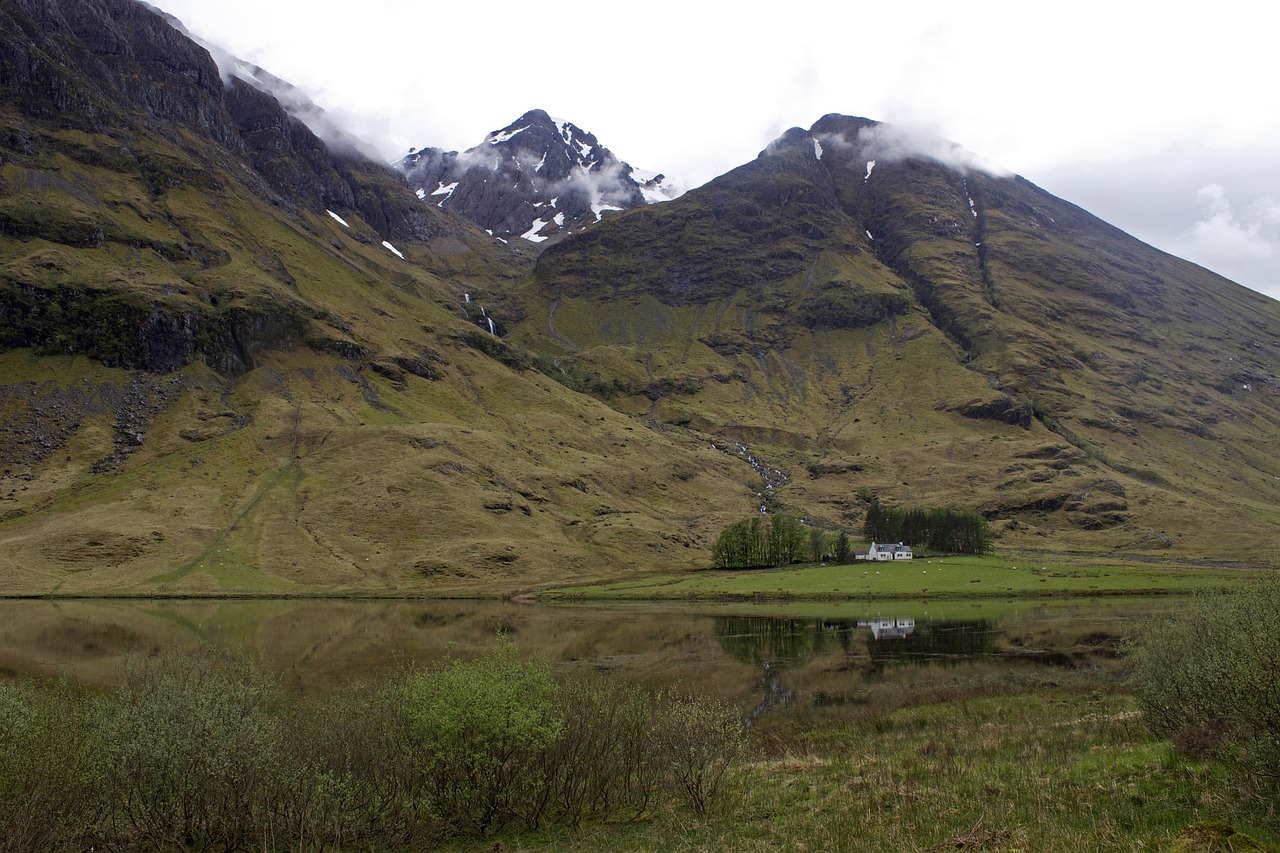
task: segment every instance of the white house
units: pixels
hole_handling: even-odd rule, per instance
[[[870,548],[865,554],[861,553],[855,555],[855,559],[860,560],[880,561],[901,560],[913,560],[913,553],[911,547],[900,542],[892,544],[879,544],[872,542]]]

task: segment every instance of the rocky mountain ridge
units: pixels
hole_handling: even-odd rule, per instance
[[[461,215],[502,240],[520,238],[537,244],[598,222],[606,212],[624,210],[677,197],[681,189],[662,174],[643,172],[618,159],[589,132],[568,121],[552,118],[543,110],[531,110],[506,127],[488,134],[482,143],[461,153],[427,147],[406,156],[397,164],[422,201]]]

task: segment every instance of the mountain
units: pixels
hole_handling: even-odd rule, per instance
[[[795,511],[817,525],[857,531],[869,502],[977,510],[992,520],[1000,548],[1219,560],[1271,561],[1280,509],[1280,469],[1273,446],[1280,419],[1280,304],[1161,252],[959,148],[864,119],[833,115],[783,135],[751,162],[675,200],[616,212],[528,253],[504,244],[449,207],[421,201],[400,173],[328,131],[312,104],[282,81],[211,54],[147,6],[128,0],[7,0],[0,18],[0,593],[33,594],[508,594],[550,583],[705,567],[720,529],[763,508]],[[546,126],[534,115],[494,149]]]
[[[857,525],[868,492],[896,505],[959,506],[991,517],[1006,544],[1151,552],[1188,545],[1204,556],[1266,552],[1280,505],[1280,467],[1271,448],[1280,423],[1280,303],[1150,247],[1014,175],[990,168],[967,151],[864,119],[833,115],[782,135],[755,160],[670,203],[620,214],[544,250],[525,294],[525,323],[512,334],[646,390],[657,375],[673,393],[636,395],[629,410],[752,446],[793,475],[778,497],[784,505],[830,525]]]
[[[426,147],[403,158],[399,166],[421,200],[461,215],[500,239],[522,238],[536,244],[599,221],[605,212],[623,210],[676,197],[681,191],[662,174],[642,172],[621,161],[592,134],[569,122],[551,117],[542,110],[531,110],[503,129],[490,133],[481,144],[460,153]]]
[[[519,319],[504,295],[530,264],[463,219],[419,201],[394,169],[326,143],[261,88],[221,72],[207,51],[134,0],[14,0],[0,6],[0,464],[0,592],[159,594],[510,590],[553,579],[698,564],[716,527],[747,506],[743,463],[689,437],[639,423],[547,376],[570,382],[571,375],[489,334]]]

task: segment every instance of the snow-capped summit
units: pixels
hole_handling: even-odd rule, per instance
[[[605,213],[678,197],[683,190],[660,174],[634,169],[599,143],[595,135],[568,121],[554,118],[541,110],[531,110],[506,127],[491,133],[479,145],[460,153],[426,147],[403,158],[398,165],[423,201],[460,214],[501,239],[520,237],[538,244],[559,233],[578,230],[599,220]]]

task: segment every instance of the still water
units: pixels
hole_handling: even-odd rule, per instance
[[[1177,599],[1138,600],[880,602],[755,606],[741,604],[569,606],[464,601],[238,600],[232,601],[132,600],[0,601],[0,677],[66,677],[89,684],[111,684],[121,676],[127,654],[212,645],[251,655],[290,691],[317,695],[351,682],[388,675],[406,666],[426,666],[447,656],[472,657],[492,647],[500,630],[524,653],[542,656],[558,671],[604,673],[649,686],[679,685],[733,701],[748,716],[789,709],[866,702],[899,686],[941,691],[960,680],[1021,677],[1047,680],[1064,671],[1106,673],[1116,669],[1120,644],[1147,620],[1180,606]]]

